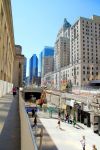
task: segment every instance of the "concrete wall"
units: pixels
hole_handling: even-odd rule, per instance
[[[46,97],[48,104],[50,101],[51,104],[55,104],[53,105],[59,106],[60,102],[60,97],[61,96],[57,95],[46,93]]]
[[[1,97],[8,93],[12,91],[13,85],[12,83],[9,83],[5,81],[0,80],[0,97]]]
[[[19,104],[20,114],[21,128],[21,150],[38,150],[35,140],[35,138],[33,134],[29,119],[27,114],[25,110],[25,107],[23,99],[21,95],[21,93],[19,93]]]
[[[51,102],[51,94],[47,93],[46,94],[46,98],[48,103]]]

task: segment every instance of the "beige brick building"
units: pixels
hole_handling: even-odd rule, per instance
[[[12,17],[11,2],[10,0],[0,0],[0,89],[4,89],[6,90],[4,91],[1,90],[0,96],[1,95],[3,94],[1,93],[5,93],[9,91],[10,90],[10,86],[12,86],[13,78],[13,64],[15,52],[14,42],[13,25]],[[4,88],[4,84],[9,84],[9,88],[7,85],[6,89]]]
[[[77,85],[82,86],[86,85],[92,80],[96,80],[100,79],[100,17],[98,16],[92,16],[92,18],[91,19],[80,17],[78,21],[71,27],[71,32],[70,49],[70,66],[71,64],[70,71],[70,78],[74,85]]]

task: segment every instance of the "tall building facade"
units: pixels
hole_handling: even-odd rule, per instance
[[[92,80],[96,80],[100,79],[100,16],[97,16],[93,15],[91,19],[86,18],[82,17],[77,21],[76,22],[71,28],[71,32],[70,49],[70,62],[71,66],[70,70],[71,74],[71,80],[74,85],[82,86],[86,85]]]
[[[26,75],[27,63],[27,59],[28,58],[24,57],[24,61],[23,68],[23,80],[25,83],[26,79]]]
[[[15,45],[15,48],[16,52],[15,50],[16,53],[14,61],[14,66],[13,71],[14,69],[13,75],[14,73],[13,78],[13,82],[14,86],[19,87],[23,86],[23,76],[24,64],[24,60],[25,58],[23,54],[22,56],[22,47],[19,45]]]
[[[34,55],[33,53],[33,55],[30,60],[30,66],[29,71],[30,79],[30,83],[34,82],[33,81],[33,78],[38,77],[38,58],[35,53]]]
[[[66,19],[65,17],[64,22],[64,23],[62,27],[59,31],[57,35],[57,38],[55,44],[55,51],[54,55],[55,61],[54,66],[55,64],[55,71],[59,71],[61,68],[66,66],[69,65],[70,61],[70,29],[71,25],[70,24]]]
[[[55,48],[54,59],[55,69],[53,73],[52,71],[52,76],[54,76],[54,88],[61,90],[62,86],[65,88],[68,83],[73,86],[87,86],[92,80],[96,80],[97,83],[99,79],[100,81],[100,16],[93,15],[92,18],[89,19],[89,18],[80,17],[75,23],[75,24],[70,27],[70,24],[68,28],[64,30],[64,26],[58,33],[57,38],[55,44]],[[67,45],[66,41],[65,43],[65,38],[67,42],[68,42],[68,46],[66,50],[64,50],[64,45]],[[49,79],[49,75],[48,73],[48,77]],[[66,24],[66,19],[65,22]]]
[[[0,0],[0,87],[1,85],[0,90],[0,96],[1,96],[3,92],[4,94],[10,90],[12,88],[13,78],[13,65],[15,53],[14,40],[13,22],[12,15],[11,1],[9,0]],[[6,85],[6,82],[8,86],[8,83],[10,87],[11,84],[11,88],[9,87],[6,87],[6,89],[2,89],[3,85],[4,81]],[[9,89],[8,90],[8,91],[5,90]]]
[[[62,76],[61,73],[62,68],[63,68],[67,67],[70,63],[70,31],[71,25],[66,19],[65,17],[63,25],[59,31],[57,35],[56,42],[55,41],[54,61],[54,73],[55,71],[54,76],[54,88],[58,89],[59,90],[61,89],[63,85],[63,81],[66,82],[68,81],[63,78],[66,78]]]
[[[39,56],[39,67],[38,65],[39,69],[38,76],[41,77],[42,73],[42,50]]]
[[[54,48],[52,47],[47,46],[45,47],[44,48],[42,52],[42,62],[41,60],[42,64],[42,77],[46,74],[50,72],[54,71]]]

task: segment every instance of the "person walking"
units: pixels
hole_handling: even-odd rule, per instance
[[[35,111],[33,107],[32,112],[32,117],[36,116],[35,115]]]
[[[76,118],[74,118],[73,121],[73,127],[75,127],[76,123]]]
[[[65,117],[65,122],[68,121],[68,114],[66,112]]]
[[[57,127],[59,127],[60,130],[61,121],[60,123],[60,118],[59,118],[57,124],[58,124]]]
[[[58,116],[59,119],[61,117],[61,113],[59,109]]]
[[[97,150],[96,146],[94,145],[93,144],[92,150]]]
[[[34,123],[32,127],[36,127],[37,125],[37,116],[35,114]]]
[[[82,145],[83,150],[85,150],[85,135],[84,137],[83,135],[82,140],[80,140],[80,141]]]
[[[15,98],[16,92],[16,87],[13,87],[13,95]]]

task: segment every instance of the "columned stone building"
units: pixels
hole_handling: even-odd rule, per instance
[[[9,0],[0,0],[0,96],[1,96],[10,91],[12,87],[13,77],[13,64],[15,53],[14,40],[13,23],[12,14],[11,5],[11,1]]]

